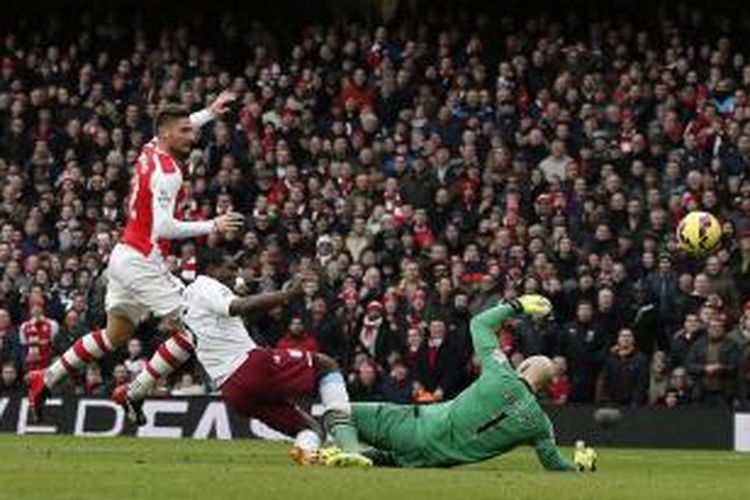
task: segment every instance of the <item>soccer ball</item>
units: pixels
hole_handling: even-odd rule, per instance
[[[722,228],[717,218],[708,212],[693,211],[684,217],[680,222],[677,228],[676,235],[679,247],[688,254],[702,256],[711,254],[718,248],[721,241],[722,233]]]

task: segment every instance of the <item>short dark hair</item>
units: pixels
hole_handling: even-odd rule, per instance
[[[212,268],[220,266],[224,263],[228,256],[227,252],[225,250],[218,248],[203,247],[197,253],[196,269],[199,274],[204,274]]]
[[[187,109],[180,105],[176,104],[167,104],[161,109],[157,113],[155,121],[155,130],[157,134],[161,128],[178,119],[189,118],[189,113]]]

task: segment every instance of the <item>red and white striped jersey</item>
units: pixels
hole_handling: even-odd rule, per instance
[[[155,248],[164,255],[168,240],[179,239],[208,234],[214,229],[213,221],[188,222],[175,219],[177,202],[182,189],[183,175],[180,167],[176,160],[159,148],[156,137],[144,146],[137,162],[131,185],[126,226],[121,241],[148,257]]]

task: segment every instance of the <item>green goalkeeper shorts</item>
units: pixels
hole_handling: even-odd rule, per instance
[[[362,442],[380,450],[392,453],[396,465],[403,467],[418,467],[424,465],[424,461],[417,433],[417,420],[419,412],[419,407],[412,405],[399,405],[388,403],[352,403],[352,419]]]

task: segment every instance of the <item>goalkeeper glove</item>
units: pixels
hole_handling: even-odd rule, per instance
[[[508,302],[511,307],[518,313],[524,313],[533,316],[543,317],[551,313],[552,309],[552,304],[546,297],[536,294],[528,294]]]
[[[578,470],[582,472],[587,471],[594,472],[597,468],[597,455],[594,449],[590,447],[586,447],[584,441],[576,441],[576,448],[574,454],[574,463]]]

